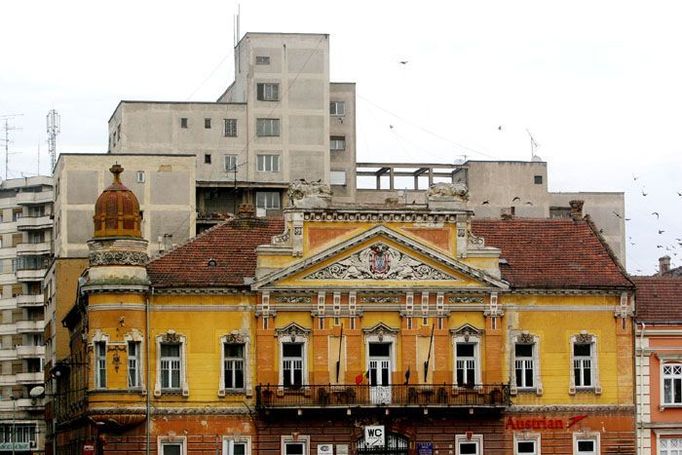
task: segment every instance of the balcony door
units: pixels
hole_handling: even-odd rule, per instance
[[[368,365],[370,389],[370,399],[373,404],[390,404],[392,395],[391,392],[391,373],[392,369],[391,358],[391,353],[392,343],[385,343],[381,342],[377,343],[369,342],[369,348]]]

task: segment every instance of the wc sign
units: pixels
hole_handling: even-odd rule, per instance
[[[385,435],[384,426],[364,426],[364,432],[365,442],[367,447],[385,447]]]

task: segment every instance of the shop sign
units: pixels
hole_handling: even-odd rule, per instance
[[[419,455],[433,455],[433,443],[431,442],[418,442],[416,443],[417,453]]]
[[[333,444],[318,444],[317,447],[317,455],[333,455]]]
[[[384,426],[376,426],[364,426],[364,432],[365,442],[367,447],[385,447],[385,439]]]
[[[86,443],[83,447],[83,455],[94,455],[95,451],[95,448],[94,444]]]
[[[557,429],[568,429],[580,421],[588,417],[587,415],[579,415],[566,418],[550,418],[543,416],[544,417],[528,418],[522,418],[508,417],[505,425],[505,429],[518,430],[534,430]]]
[[[30,450],[30,442],[4,442],[0,444],[0,451],[26,451]]]

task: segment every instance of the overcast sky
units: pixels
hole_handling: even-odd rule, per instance
[[[463,159],[529,160],[531,155],[527,129],[540,145],[536,153],[548,162],[550,191],[624,191],[626,198],[628,271],[638,274],[654,273],[659,255],[670,254],[674,266],[682,264],[682,197],[681,117],[682,107],[682,3],[675,1],[421,1],[409,3],[392,1],[252,0],[241,2],[241,32],[310,32],[330,34],[331,80],[357,82],[358,161],[452,161]],[[64,152],[106,152],[107,121],[120,99],[214,101],[233,79],[233,18],[237,1],[38,1],[4,1],[0,18],[0,115],[23,114],[9,121],[19,129],[11,131],[9,177],[49,172],[44,118],[52,107],[58,110],[62,118],[57,150]],[[4,178],[4,153],[0,168]]]

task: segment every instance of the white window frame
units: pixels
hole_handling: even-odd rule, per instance
[[[334,152],[337,151],[345,151],[346,149],[346,140],[345,136],[330,136],[330,151]]]
[[[248,436],[232,437],[228,436],[224,436],[222,443],[222,455],[234,455],[234,444],[245,444],[245,450],[244,455],[251,455],[251,438]]]
[[[682,437],[679,430],[655,430],[656,434],[656,445],[658,449],[658,455],[671,455],[671,450],[682,450]],[[673,440],[678,441],[679,447],[663,447],[664,444],[663,441],[670,441]]]
[[[127,364],[128,388],[134,390],[141,390],[143,394],[147,392],[144,388],[144,378],[143,369],[145,364],[144,361],[144,352],[143,345],[144,338],[138,329],[133,329],[132,331],[124,335],[124,340],[126,344],[126,351],[129,356],[128,343],[136,342],[139,350],[137,357],[138,368],[137,373],[137,380],[138,384],[134,387],[130,385],[129,374],[129,363]]]
[[[187,340],[185,336],[176,334],[173,330],[166,331],[166,333],[156,336],[156,374],[154,390],[154,396],[158,397],[165,393],[170,393],[181,392],[183,396],[189,396],[189,389],[186,375],[187,367],[186,363],[187,359],[186,351],[187,347]],[[161,344],[174,344],[176,343],[180,345],[180,387],[177,389],[161,389]]]
[[[93,364],[95,367],[93,373],[93,381],[94,389],[101,389],[106,388],[106,384],[104,387],[99,387],[99,375],[98,373],[99,369],[97,363],[97,343],[104,343],[105,347],[105,354],[108,350],[109,340],[109,336],[101,331],[102,330],[97,329],[94,334],[91,341],[91,345],[93,356]],[[106,358],[105,360],[105,368],[106,366]],[[106,383],[106,376],[105,378],[105,385]]]
[[[273,191],[256,191],[256,208],[268,209],[273,210],[279,210],[281,207],[281,196],[279,192]],[[260,205],[259,203],[262,197],[264,197],[265,205]],[[272,203],[276,201],[276,205]]]
[[[280,172],[280,154],[257,154],[257,172],[268,172],[275,173]]]
[[[540,337],[536,335],[532,335],[525,332],[521,332],[512,338],[512,343],[510,373],[510,392],[513,396],[519,392],[534,392],[539,396],[543,394],[543,387],[541,379],[540,358]],[[534,387],[519,387],[516,383],[516,357],[515,350],[516,344],[528,344],[532,345],[533,377],[534,383]]]
[[[601,453],[600,448],[600,432],[574,432],[573,435],[573,453],[576,455],[598,455]],[[590,453],[591,452],[578,452],[578,443],[584,441],[590,441],[594,442],[594,451]]]
[[[136,171],[136,182],[139,183],[144,183],[145,181],[145,171],[143,170],[140,170]]]
[[[466,435],[455,435],[455,455],[460,455],[460,443],[477,443],[477,451],[476,455],[481,455],[484,453],[483,444],[483,435],[479,434],[474,434],[469,437]]]
[[[279,83],[273,82],[259,82],[256,84],[257,98],[258,101],[279,101]]]
[[[569,348],[570,359],[569,390],[569,394],[573,395],[578,391],[592,391],[596,394],[602,394],[602,389],[600,379],[598,364],[598,349],[597,338],[595,335],[589,334],[585,331],[581,331],[581,333],[576,335],[571,336]],[[575,379],[575,362],[579,360],[589,360],[591,367],[591,378],[592,384],[589,386],[577,385]],[[590,355],[589,359],[583,356],[579,359],[576,359],[574,353],[574,346],[577,344],[590,344]]]
[[[157,455],[164,455],[163,446],[168,445],[180,445],[181,449],[181,455],[187,455],[187,436],[159,436],[157,440]]]
[[[286,455],[286,444],[303,444],[303,455],[310,455],[310,436],[304,435],[297,435],[296,437],[292,436],[281,436],[281,455]]]
[[[235,172],[237,171],[238,163],[238,155],[236,154],[225,154],[224,157],[224,170],[227,172]],[[230,162],[233,161],[233,163]]]
[[[95,361],[95,367],[94,376],[96,389],[107,389],[107,350],[108,346],[106,338],[103,340],[95,341],[93,344],[94,357]],[[103,350],[103,358],[100,352],[101,347]]]
[[[256,135],[259,137],[280,137],[280,118],[256,118]]]
[[[127,344],[128,361],[127,368],[128,375],[127,373],[128,389],[138,389],[141,385],[140,365],[141,343],[137,341],[128,341]],[[131,355],[131,347],[134,347],[135,353]],[[134,375],[130,373],[134,371]]]
[[[479,335],[458,335],[453,338],[453,354],[454,358],[453,379],[453,384],[457,384],[458,387],[470,387],[482,385],[481,370],[481,364],[480,343],[481,339]],[[457,344],[470,344],[474,345],[474,355],[473,359],[474,363],[474,384],[466,384],[460,385],[457,381],[457,369],[458,371],[457,363],[459,360],[457,356]],[[464,358],[469,360],[469,357]]]
[[[662,408],[669,407],[682,407],[682,395],[679,402],[671,401],[666,401],[665,384],[668,379],[672,382],[671,387],[672,394],[674,399],[674,383],[680,380],[682,388],[682,362],[678,361],[668,361],[662,360],[660,368],[660,385],[661,395],[660,400]],[[670,368],[672,372],[668,374],[665,373],[666,367]],[[674,370],[679,367],[680,372],[676,374]]]
[[[224,129],[223,131],[224,137],[238,137],[238,119],[234,118],[224,118]]]
[[[220,368],[220,378],[218,396],[223,397],[228,393],[245,393],[247,397],[252,395],[252,387],[250,375],[250,337],[246,334],[236,331],[234,331],[229,334],[225,335],[220,338],[221,359]],[[233,388],[227,389],[225,386],[225,344],[243,344],[243,364],[244,388]]]
[[[284,343],[298,343],[302,345],[302,382],[301,387],[305,387],[309,383],[308,378],[308,346],[310,331],[306,329],[303,329],[297,325],[291,324],[284,328],[275,330],[278,336],[279,354],[279,384],[282,389],[284,389],[284,362],[283,347]]]
[[[518,443],[523,442],[535,442],[535,453],[531,455],[541,455],[541,435],[538,433],[514,433],[513,444],[513,455],[523,455],[528,452],[520,453],[518,451]]]
[[[330,103],[330,115],[333,116],[340,117],[345,116],[345,101],[341,100],[331,100]],[[338,108],[341,107],[341,109]]]

